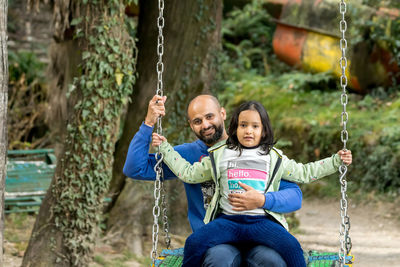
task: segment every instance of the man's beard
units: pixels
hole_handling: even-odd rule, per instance
[[[213,125],[206,129],[202,130],[201,130],[199,134],[195,133],[198,138],[208,145],[212,145],[219,141],[222,136],[223,132],[223,128],[222,124],[218,126]],[[212,128],[214,128],[215,131],[214,134],[208,137],[204,136],[204,134],[202,133]]]

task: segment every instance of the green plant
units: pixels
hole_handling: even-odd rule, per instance
[[[400,43],[399,39],[400,35],[400,18],[399,14],[400,10],[400,1],[384,1],[366,0],[362,3],[371,7],[370,16],[362,16],[362,12],[359,8],[354,8],[349,11],[351,15],[354,27],[351,28],[351,34],[353,38],[352,43],[355,44],[361,42],[367,43],[371,50],[377,48],[381,49],[387,53],[390,54],[385,56],[391,58],[390,63],[386,63],[385,68],[389,70],[389,77],[391,80],[391,85],[385,88],[389,95],[399,90],[400,86]],[[372,90],[372,92],[378,89],[382,89],[382,87],[378,87],[377,89]],[[393,11],[392,15],[388,12]],[[381,8],[385,8],[382,11]]]
[[[48,109],[48,102],[49,94],[47,85],[44,78],[44,64],[38,61],[33,53],[11,53],[12,60],[9,67],[10,75],[8,99],[8,104],[9,116],[7,122],[8,136],[9,140],[8,145],[8,149],[24,149],[28,148],[33,149],[47,144],[49,135],[48,128],[48,123],[45,119],[46,113]]]
[[[9,77],[10,83],[14,83],[20,80],[23,76],[26,81],[27,85],[30,85],[35,79],[40,81],[44,79],[44,72],[46,64],[39,61],[35,54],[31,52],[19,52],[9,51]]]
[[[262,6],[261,1],[253,1],[240,9],[235,9],[226,15],[222,27],[223,43],[224,49],[237,68],[244,70],[248,70],[252,69],[256,70],[260,73],[270,73],[269,59],[272,49],[272,39],[275,28],[275,23],[273,23],[270,16]]]
[[[103,256],[99,255],[95,255],[93,259],[94,262],[100,265],[105,266],[106,266],[107,262],[104,258]]]

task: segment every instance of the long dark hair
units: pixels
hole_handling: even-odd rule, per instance
[[[260,116],[262,124],[262,136],[259,145],[262,151],[265,151],[265,154],[268,154],[275,143],[274,140],[274,136],[272,128],[269,117],[267,112],[262,104],[256,101],[247,101],[242,104],[233,112],[232,116],[228,130],[228,138],[226,142],[228,148],[236,150],[239,150],[241,155],[243,147],[238,140],[237,134],[237,130],[239,121],[239,116],[242,111],[251,110],[257,111]]]

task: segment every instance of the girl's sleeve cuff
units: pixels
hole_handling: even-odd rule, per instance
[[[335,168],[338,169],[340,168],[338,167],[342,164],[342,160],[341,160],[339,155],[337,153],[333,155],[333,163]]]

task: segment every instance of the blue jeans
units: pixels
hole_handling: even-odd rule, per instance
[[[254,246],[248,248],[226,244],[222,244],[213,247],[207,250],[203,263],[203,267],[272,267],[287,267],[286,263],[278,253],[270,248],[265,246],[260,245]]]
[[[302,250],[300,245],[296,238],[289,233],[284,227],[264,216],[251,216],[237,215],[233,216],[225,215],[220,215],[219,217],[197,230],[188,237],[185,243],[184,252],[183,267],[190,267],[201,266],[205,255],[210,248],[223,244],[230,244],[246,246],[263,245],[272,249],[278,253],[284,260],[289,267],[305,267],[306,265]],[[237,258],[233,258],[234,263],[241,260]],[[219,257],[224,256],[222,253]]]

